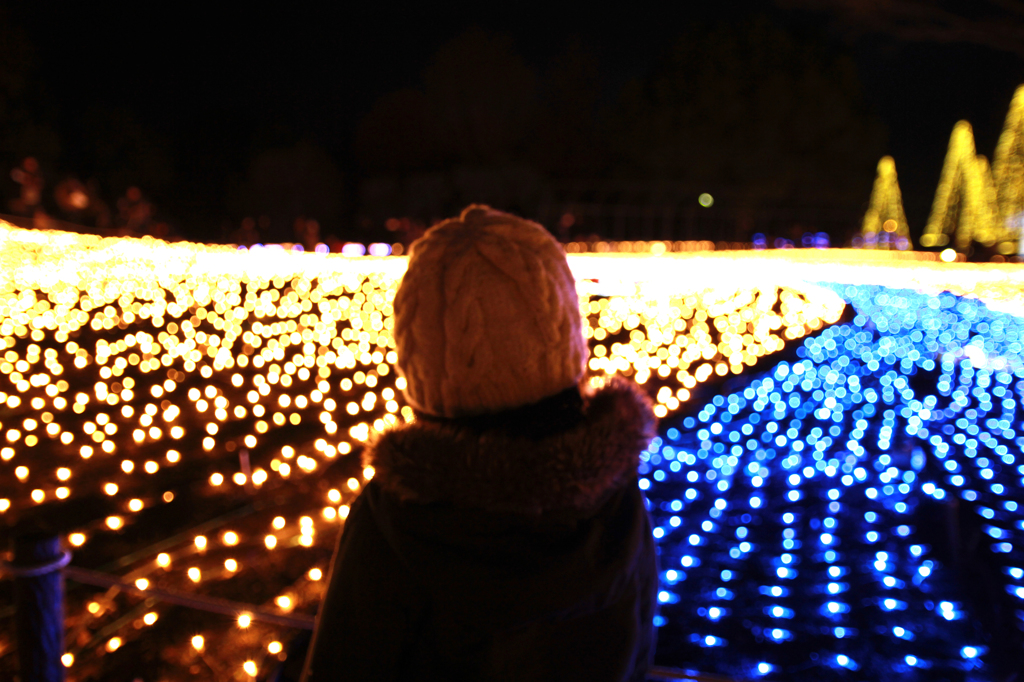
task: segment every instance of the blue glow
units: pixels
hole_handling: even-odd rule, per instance
[[[979,653],[978,639],[964,640],[980,626],[943,548],[932,548],[946,501],[954,499],[963,513],[976,514],[985,540],[980,548],[1000,570],[1002,607],[1024,625],[1024,570],[1019,561],[1024,515],[1020,499],[1024,473],[1019,454],[1024,444],[1024,318],[990,310],[977,300],[858,285],[828,285],[854,306],[854,321],[826,328],[796,346],[795,358],[778,363],[768,372],[730,377],[737,389],[717,396],[692,416],[665,423],[664,439],[645,463],[653,526],[662,530],[661,564],[682,566],[687,588],[661,609],[686,637],[715,622],[731,640],[720,644],[726,677],[776,674],[781,679],[841,680],[859,665],[849,653],[872,650],[871,670],[891,670],[894,677],[924,668],[937,679],[963,678],[964,670],[986,671],[987,662],[1009,652]],[[681,665],[702,656],[671,644]],[[878,633],[891,633],[884,651],[874,645]],[[959,651],[958,663],[928,652]],[[710,647],[703,632],[691,646]],[[664,572],[663,587],[672,594],[670,573]],[[766,673],[757,666],[771,660]]]

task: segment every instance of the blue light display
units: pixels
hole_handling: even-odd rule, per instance
[[[736,378],[693,415],[664,422],[662,433],[641,456],[641,487],[646,491],[660,551],[661,577],[658,662],[746,679],[926,679],[1001,680],[1024,659],[1024,433],[1019,402],[1024,392],[1024,319],[991,310],[976,300],[875,287],[830,285],[854,308],[854,322],[829,327],[797,348],[796,357],[778,362],[769,373]],[[994,589],[981,588],[979,581],[995,581]]]

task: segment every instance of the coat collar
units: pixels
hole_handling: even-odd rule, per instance
[[[547,430],[538,438],[504,427],[480,429],[441,420],[419,420],[384,433],[365,450],[364,461],[374,467],[376,484],[401,499],[420,503],[441,502],[496,512],[539,514],[550,511],[589,510],[600,504],[608,493],[635,475],[638,457],[655,433],[655,420],[648,397],[630,381],[614,379],[582,400],[582,418],[567,421],[566,429]]]

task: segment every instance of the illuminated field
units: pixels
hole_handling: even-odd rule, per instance
[[[402,401],[395,360],[390,303],[406,262],[401,258],[360,258],[111,239],[24,231],[0,225],[0,481],[0,520],[10,525],[29,510],[55,508],[78,565],[114,573],[141,587],[220,596],[286,614],[315,613],[333,543],[350,503],[372,471],[362,469],[357,454],[371,434],[413,416]],[[844,290],[820,282],[873,283],[978,296],[1009,311],[1020,307],[1019,270],[845,252],[675,253],[655,245],[654,252],[571,255],[592,352],[591,374],[625,373],[647,388],[666,423],[697,410],[689,405],[699,384],[771,368],[771,355],[838,321],[846,305]],[[252,679],[252,674],[285,655],[296,630],[174,607],[111,590],[73,587],[67,598],[69,679],[129,678],[142,664],[165,679]],[[13,670],[13,655],[0,657],[0,671]],[[11,643],[0,634],[0,656]]]

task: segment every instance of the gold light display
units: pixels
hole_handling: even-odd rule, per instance
[[[1001,223],[995,188],[987,161],[976,153],[972,127],[967,121],[958,121],[951,136],[931,214],[921,239],[921,246],[947,246],[955,236],[955,249],[966,252],[974,240],[989,247],[1003,242],[1004,229]]]
[[[999,203],[1000,217],[1006,233],[1004,238],[1008,246],[1000,248],[1000,253],[1013,253],[1018,251],[1022,229],[1024,225],[1024,86],[1020,86],[1015,91],[1003,129],[997,144],[992,171]]]
[[[229,248],[27,231],[0,224],[0,472],[0,519],[12,523],[23,510],[45,503],[80,504],[90,511],[68,530],[67,543],[78,555],[114,553],[114,564],[100,567],[146,595],[161,590],[220,596],[279,613],[311,613],[322,596],[330,552],[352,501],[374,472],[355,456],[371,434],[413,417],[396,374],[391,300],[406,263],[403,258],[351,258],[270,250],[242,252]],[[1007,305],[1020,305],[1020,277],[1007,269],[938,263],[931,254],[832,251],[720,252],[640,242],[607,253],[571,255],[594,377],[623,373],[647,388],[661,417],[682,408],[701,383],[735,373],[840,317],[845,304],[836,294],[808,282],[871,279],[910,286],[973,289]],[[139,643],[157,637],[160,660],[148,661],[163,679],[249,680],[266,657],[282,658],[289,632],[253,617],[192,616],[204,625],[195,633],[152,597],[78,588],[68,592],[68,679],[102,678],[112,656],[141,656]],[[0,671],[11,660],[0,653]]]
[[[911,246],[909,228],[904,212],[901,192],[898,183],[894,159],[890,156],[885,156],[878,163],[876,177],[872,191],[868,210],[865,215],[861,232],[864,248],[887,250],[891,249],[908,250]]]

